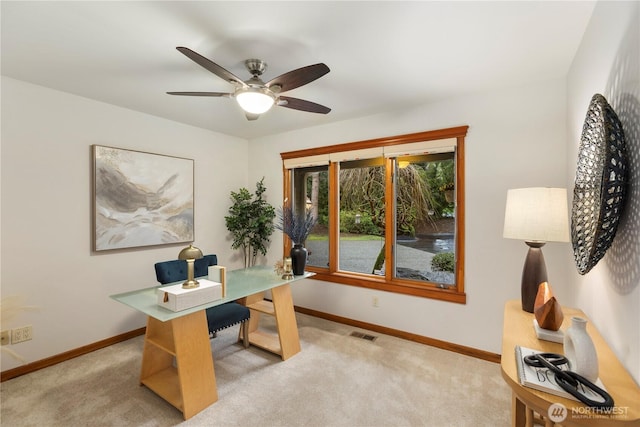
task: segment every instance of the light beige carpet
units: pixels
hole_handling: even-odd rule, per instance
[[[143,338],[138,337],[42,370],[1,383],[1,425],[7,426],[267,426],[508,426],[510,419],[510,390],[501,378],[499,365],[431,347],[297,313],[302,352],[283,362],[276,356],[253,347],[246,349],[235,343],[238,328],[228,328],[211,341],[214,358],[219,401],[187,421],[182,420],[181,413],[145,387],[138,386]],[[364,332],[378,337],[374,342],[351,336],[352,331]],[[262,323],[266,329],[273,329],[273,323],[268,316]]]

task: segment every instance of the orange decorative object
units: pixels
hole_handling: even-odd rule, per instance
[[[547,282],[542,282],[539,286],[534,305],[534,314],[539,326],[544,329],[555,331],[559,330],[564,318],[561,307],[554,296],[550,286]]]

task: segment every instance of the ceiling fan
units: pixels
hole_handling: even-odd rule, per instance
[[[296,69],[281,75],[265,83],[259,78],[266,69],[267,65],[264,61],[257,59],[247,59],[244,64],[253,77],[244,81],[222,67],[201,55],[186,47],[177,47],[176,49],[192,60],[217,76],[233,84],[236,89],[232,92],[166,92],[171,95],[221,97],[234,98],[245,112],[247,120],[257,120],[259,115],[267,111],[274,105],[302,111],[324,114],[330,113],[331,109],[325,106],[313,102],[291,97],[279,95],[283,92],[291,90],[309,83],[327,74],[330,70],[325,64],[320,63]]]

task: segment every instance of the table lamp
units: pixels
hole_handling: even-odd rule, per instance
[[[199,282],[194,279],[194,264],[195,260],[203,257],[202,251],[190,244],[187,248],[182,249],[179,254],[178,259],[187,261],[187,279],[182,285],[182,287],[188,289],[195,288],[199,287]]]
[[[560,242],[569,242],[569,234],[567,192],[565,188],[536,188],[508,189],[506,205],[503,237],[522,240],[529,246],[522,273],[521,292],[522,310],[533,313],[535,301],[540,283],[548,281],[546,267],[541,248],[549,241]]]

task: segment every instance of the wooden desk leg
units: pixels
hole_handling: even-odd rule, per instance
[[[259,325],[260,319],[260,312],[252,310],[251,312],[251,316],[248,322],[248,332],[249,334],[253,332],[257,331]],[[264,291],[256,294],[250,295],[244,298],[242,302],[243,305],[248,306],[254,303],[264,300]]]
[[[285,360],[301,351],[297,326],[291,293],[290,284],[284,284],[271,290],[279,338],[280,342],[282,359]]]
[[[287,283],[271,289],[272,303],[268,303],[264,302],[264,293],[260,293],[249,296],[244,301],[245,305],[251,309],[251,316],[248,327],[250,343],[256,346],[279,355],[285,360],[294,355],[300,352],[300,343],[290,287],[288,283]],[[277,336],[258,329],[261,312],[263,313],[274,316],[276,321]]]
[[[511,413],[512,417],[512,421],[511,423],[513,427],[523,427],[527,426],[527,418],[526,413],[528,409],[524,403],[518,399],[514,392],[512,395],[512,408]]]
[[[203,310],[162,323],[153,317],[148,318],[142,362],[141,375],[141,383],[183,412],[184,420],[188,419],[218,400],[212,354],[210,346],[205,312]],[[176,364],[175,369],[173,365],[174,356]]]
[[[213,360],[205,311],[201,311],[175,319],[173,327],[176,346],[176,362],[183,398],[183,415],[186,420],[218,400]]]

